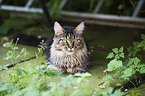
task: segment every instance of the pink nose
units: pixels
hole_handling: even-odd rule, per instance
[[[68,41],[68,45],[71,50],[73,47],[73,43],[70,41]]]
[[[68,48],[69,51],[72,52],[74,51],[74,48]]]

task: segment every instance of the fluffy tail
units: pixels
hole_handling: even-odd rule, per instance
[[[31,35],[20,33],[13,36],[14,37],[8,38],[11,40],[12,38],[15,43],[18,37],[19,38],[18,43],[20,44],[27,45],[31,46],[38,47],[38,46],[42,40],[46,40],[46,38],[43,38],[40,36]]]

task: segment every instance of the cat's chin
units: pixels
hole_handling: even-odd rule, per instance
[[[73,52],[66,52],[66,51],[64,52],[68,55],[73,55],[75,53]]]

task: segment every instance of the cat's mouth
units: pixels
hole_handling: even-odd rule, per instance
[[[73,49],[69,50],[64,50],[64,52],[68,55],[73,55],[75,53],[74,49],[72,50]]]
[[[75,53],[73,52],[64,52],[68,55],[73,55]]]

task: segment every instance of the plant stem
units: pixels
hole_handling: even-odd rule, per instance
[[[44,75],[45,77],[45,89],[46,87],[46,75]]]
[[[135,88],[136,88],[135,84],[130,80],[129,80]]]

